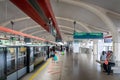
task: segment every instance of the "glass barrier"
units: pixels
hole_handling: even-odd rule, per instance
[[[30,65],[32,65],[34,61],[34,60],[33,53],[34,55],[33,47],[30,47]]]
[[[5,76],[5,60],[4,49],[2,48],[0,48],[0,80],[4,80]]]
[[[19,47],[18,50],[18,69],[20,69],[26,66],[27,64],[27,60],[26,47]]]
[[[12,47],[8,48],[7,49],[8,53],[7,51],[7,74],[9,74],[15,71],[16,71],[17,67],[16,54],[16,48],[10,48]]]

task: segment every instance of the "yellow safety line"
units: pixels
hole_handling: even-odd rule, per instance
[[[49,59],[43,66],[39,68],[40,69],[36,71],[38,72],[36,72],[31,76],[29,80],[33,80],[44,68],[48,65],[51,59]]]

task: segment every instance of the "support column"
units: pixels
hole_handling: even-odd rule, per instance
[[[101,54],[104,49],[104,43],[103,39],[99,39],[101,40],[94,40],[93,45],[93,49],[94,55],[97,54],[97,59],[100,60],[100,58]]]
[[[100,57],[102,53],[102,52],[104,49],[104,41],[105,40],[102,39],[98,40],[98,58],[100,61]]]
[[[102,39],[98,40],[98,54],[101,55],[101,54],[104,49],[104,41],[105,40]]]
[[[120,35],[119,31],[116,35],[114,40],[113,41],[113,60],[115,61],[116,65],[116,66],[120,66]]]
[[[94,40],[93,43],[93,54],[96,55],[98,50],[98,40]]]

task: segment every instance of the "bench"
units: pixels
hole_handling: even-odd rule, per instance
[[[113,70],[113,73],[117,73],[116,74],[120,73],[120,66],[114,66],[110,68],[112,69],[110,70]]]

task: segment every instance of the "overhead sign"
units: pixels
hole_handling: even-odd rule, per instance
[[[26,43],[30,43],[31,41],[31,39],[26,37],[24,39],[25,44]]]
[[[104,43],[112,43],[112,38],[104,38]]]
[[[103,33],[99,33],[91,32],[93,33],[80,32],[76,32],[73,34],[73,38],[76,39],[103,39]]]

